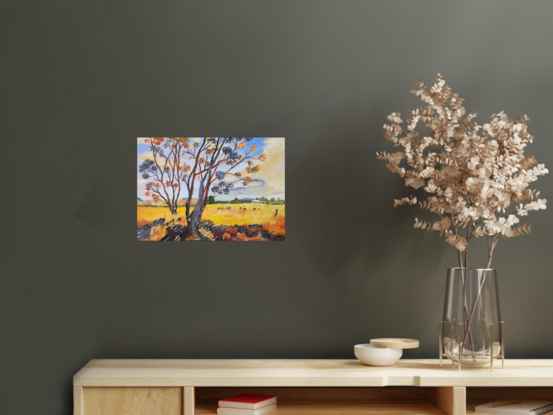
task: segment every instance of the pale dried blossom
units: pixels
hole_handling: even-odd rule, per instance
[[[546,199],[537,199],[540,193],[527,187],[548,171],[543,164],[538,164],[533,156],[524,156],[524,148],[535,138],[526,131],[529,119],[526,115],[513,122],[503,111],[490,117],[490,121],[481,127],[475,120],[477,113],[466,113],[462,99],[448,87],[439,73],[432,86],[419,81],[419,89],[410,92],[427,105],[423,108],[410,111],[405,121],[398,112],[388,116],[389,124],[384,124],[385,138],[404,151],[376,153],[379,159],[386,160],[388,169],[404,178],[406,185],[422,192],[422,197],[411,196],[394,201],[394,206],[418,203],[420,207],[438,215],[440,219],[434,222],[416,219],[413,227],[439,232],[448,243],[458,248],[460,266],[463,267],[460,252],[465,251],[465,268],[470,238],[486,236],[488,240],[488,268],[498,237],[511,238],[530,232],[531,225],[521,224],[518,217],[527,216],[529,211],[546,209]],[[416,130],[420,121],[430,132],[424,136],[421,129]]]

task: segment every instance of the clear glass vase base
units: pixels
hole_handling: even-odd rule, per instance
[[[459,360],[459,349],[457,341],[444,336],[444,331],[443,329],[444,323],[442,320],[439,325],[439,360],[440,368],[443,368],[443,358],[449,359],[453,364],[458,366],[458,370],[461,370],[461,366],[480,367],[482,368],[490,364],[490,371],[493,371],[494,361],[501,359],[501,368],[504,368],[504,322],[500,321],[500,342],[493,342],[493,347],[481,350],[475,351],[461,347],[462,356]],[[493,338],[493,335],[489,337]]]
[[[504,350],[504,324],[501,318],[499,303],[498,283],[496,270],[491,268],[448,268],[443,318],[439,325],[440,367],[442,366],[442,358],[447,358],[456,364],[460,371],[462,366],[482,367],[489,365],[493,371],[494,360],[501,358],[503,363],[505,354]]]
[[[482,353],[478,354],[475,353],[475,357],[464,357],[460,360],[462,365],[473,366],[484,366],[490,364],[492,359],[489,355],[483,356],[482,357]],[[459,362],[459,356],[446,355],[447,358],[456,364],[460,363]],[[496,355],[492,358],[495,360],[501,358],[501,355]]]
[[[479,359],[471,360],[464,358],[466,359],[462,359],[461,364],[464,366],[474,366],[483,367],[490,364],[490,359]],[[452,361],[454,364],[458,364],[458,358],[456,358],[448,356],[448,359]],[[499,359],[500,357],[495,356],[494,359]]]

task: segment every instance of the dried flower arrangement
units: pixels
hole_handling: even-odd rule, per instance
[[[530,233],[531,225],[521,224],[518,217],[527,216],[529,211],[546,209],[546,199],[539,199],[539,192],[527,187],[548,171],[543,164],[538,164],[533,156],[524,157],[524,148],[535,138],[526,131],[529,118],[525,115],[514,122],[503,112],[491,115],[489,123],[480,126],[475,120],[477,113],[466,114],[462,99],[447,86],[439,73],[431,86],[419,81],[419,89],[410,92],[427,105],[423,108],[410,111],[405,123],[397,112],[387,117],[391,124],[384,125],[386,139],[404,150],[392,153],[382,152],[376,153],[379,159],[386,160],[388,169],[405,179],[405,185],[423,191],[423,198],[419,202],[415,196],[395,200],[394,206],[418,204],[422,208],[438,215],[440,219],[432,223],[424,220],[415,219],[414,227],[430,231],[436,231],[458,250],[459,267],[466,270],[468,258],[468,246],[471,239],[486,236],[488,244],[488,259],[486,268],[490,268],[494,249],[500,237],[511,238]],[[421,121],[431,133],[424,137],[417,126]]]

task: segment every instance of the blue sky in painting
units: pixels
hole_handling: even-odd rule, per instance
[[[254,137],[247,145],[254,145],[258,148],[252,155],[256,157],[262,153],[266,153],[269,159],[264,163],[255,162],[260,165],[260,172],[249,176],[253,179],[250,185],[244,187],[241,180],[225,180],[228,182],[234,183],[234,187],[228,195],[217,195],[216,200],[231,200],[235,198],[244,198],[255,199],[256,197],[279,198],[284,199],[284,138]],[[143,200],[147,199],[144,194],[145,185],[149,180],[143,179],[142,175],[139,171],[139,166],[145,160],[137,158],[137,197]],[[137,145],[137,157],[141,156],[145,157],[151,150],[149,144],[143,143],[139,138]],[[188,195],[184,186],[179,197],[182,199],[186,199]],[[243,172],[243,176],[247,174],[239,167],[236,171]],[[197,194],[192,195],[196,198]]]

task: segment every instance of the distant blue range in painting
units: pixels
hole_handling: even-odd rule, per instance
[[[142,241],[285,241],[285,139],[281,137],[142,137],[137,139],[137,240]]]

